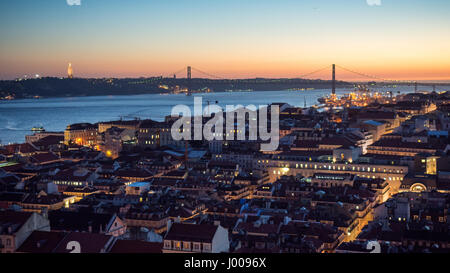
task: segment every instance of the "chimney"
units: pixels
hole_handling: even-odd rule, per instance
[[[42,211],[42,213],[41,213],[44,218],[48,220],[48,209],[47,208],[43,208]]]
[[[167,231],[168,233],[170,229],[172,224],[172,220],[168,220],[167,225]]]

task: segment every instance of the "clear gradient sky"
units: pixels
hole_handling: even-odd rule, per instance
[[[25,75],[64,76],[69,62],[73,64],[75,77],[131,77],[167,75],[189,65],[210,73],[232,78],[261,77],[294,77],[334,63],[359,71],[391,79],[450,80],[450,0],[382,0],[381,6],[369,6],[366,0],[81,0],[81,6],[69,6],[66,0],[0,0],[0,79],[11,79]],[[338,72],[339,79],[359,79],[342,72]],[[329,78],[329,72],[318,77]]]

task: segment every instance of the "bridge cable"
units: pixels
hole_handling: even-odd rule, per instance
[[[408,81],[394,80],[386,79],[379,77],[358,72],[338,65],[335,66],[338,67],[346,71],[363,77],[368,78],[380,80],[385,82],[389,82],[406,83],[415,83],[412,81]]]
[[[304,78],[311,75],[318,73],[327,69],[330,69],[330,66],[329,65],[325,67],[314,71],[312,72],[311,72],[298,76],[298,78]]]
[[[172,73],[171,73],[166,77],[164,78],[170,78],[174,76],[172,75],[176,75],[182,72],[186,71],[187,68],[185,67],[181,69],[176,72]]]
[[[225,80],[225,78],[215,75],[202,71],[196,68],[192,67],[192,70],[196,71],[211,78],[213,78]]]

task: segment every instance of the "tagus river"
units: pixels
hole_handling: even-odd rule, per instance
[[[48,131],[63,131],[68,124],[85,122],[94,123],[101,121],[117,120],[121,118],[130,119],[135,117],[142,118],[150,118],[155,120],[162,121],[166,115],[170,115],[173,105],[182,104],[193,107],[194,96],[202,96],[204,108],[208,102],[222,106],[240,104],[246,106],[252,104],[256,106],[269,104],[275,102],[285,102],[295,106],[304,106],[306,100],[307,107],[318,103],[316,99],[330,93],[329,89],[321,90],[297,91],[266,91],[244,92],[227,92],[200,94],[195,94],[188,96],[182,94],[176,95],[161,95],[157,94],[112,96],[78,97],[38,99],[29,99],[6,101],[0,101],[0,144],[21,143],[25,141],[25,135],[32,134],[31,127],[43,127]],[[413,87],[399,87],[392,89],[384,88],[376,91],[391,91],[395,94],[408,92],[412,92]],[[337,95],[347,93],[352,90],[337,90]]]

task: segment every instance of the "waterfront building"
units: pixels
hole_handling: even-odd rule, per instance
[[[86,146],[93,147],[97,145],[98,135],[98,124],[82,123],[77,124],[68,125],[64,133],[64,143],[67,145],[74,144],[82,146]]]

